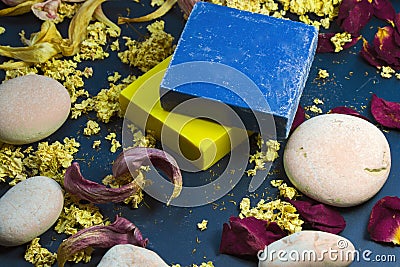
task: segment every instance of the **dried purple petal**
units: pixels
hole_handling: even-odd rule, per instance
[[[61,3],[61,0],[48,0],[43,2],[34,4],[31,8],[33,13],[40,19],[43,20],[52,20],[56,19],[58,15],[57,14],[58,9]]]
[[[363,39],[363,46],[360,52],[360,54],[369,64],[378,68],[379,68],[386,65],[384,61],[378,58],[377,52],[375,50],[368,42],[367,40]]]
[[[179,196],[182,189],[182,176],[179,168],[177,163],[173,157],[164,151],[154,148],[138,147],[127,149],[120,154],[115,161],[112,168],[114,178],[127,174],[131,171],[139,170],[139,167],[153,164],[157,169],[159,169],[165,173],[174,185],[174,189],[170,198],[167,204],[173,199]]]
[[[81,230],[63,241],[60,245],[57,252],[57,261],[59,266],[63,267],[67,260],[73,255],[89,247],[96,248],[109,248],[119,244],[132,244],[137,246],[146,247],[148,239],[144,239],[139,229],[131,222],[125,218],[116,216],[115,222],[107,226],[94,226]]]
[[[374,13],[374,9],[372,3],[368,0],[343,0],[339,8],[339,11],[337,21],[340,27],[345,31],[349,33],[353,36],[358,36],[362,28],[369,22],[372,17]]]
[[[121,153],[114,162],[113,167],[113,176],[117,178],[122,177],[126,175],[130,175],[130,171],[138,171],[140,167],[152,164],[166,173],[174,185],[174,189],[172,194],[170,200],[179,196],[182,186],[182,178],[180,170],[176,162],[172,156],[161,150],[154,148],[145,148],[137,147],[128,149]],[[135,180],[119,188],[110,188],[92,181],[85,179],[80,172],[79,164],[75,162],[66,170],[64,178],[64,187],[66,191],[77,196],[81,199],[95,203],[121,202],[139,190],[140,186]]]
[[[372,4],[374,9],[374,16],[375,16],[380,19],[385,20],[389,22],[393,22],[395,18],[396,14],[396,12],[392,4],[389,0],[373,0]]]
[[[371,112],[376,121],[380,124],[386,127],[397,129],[400,129],[400,103],[387,101],[383,99],[378,97],[374,94],[372,95],[371,104]]]
[[[333,113],[342,114],[355,116],[363,119],[369,121],[369,119],[361,114],[355,110],[351,108],[343,106],[338,106],[340,107],[336,107],[330,110],[330,113]]]
[[[318,43],[316,52],[319,53],[326,53],[333,52],[335,51],[335,47],[331,40],[331,38],[337,33],[319,33],[318,36]],[[361,38],[360,36],[356,37],[352,37],[352,38],[351,42],[346,43],[343,45],[343,49],[347,49],[355,45]]]
[[[379,242],[391,242],[397,245],[400,245],[400,198],[393,196],[386,196],[377,202],[372,209],[369,220],[368,227],[368,231],[372,240]]]
[[[229,218],[229,224],[224,223],[220,246],[220,253],[228,254],[243,257],[250,257],[255,258],[260,250],[263,250],[267,244],[268,245],[288,235],[274,222],[270,222],[252,217],[241,218],[233,216]]]
[[[284,199],[293,205],[297,210],[300,215],[306,223],[310,224],[311,227],[322,231],[331,233],[336,234],[340,233],[346,227],[346,223],[342,215],[336,210],[324,204],[308,199],[306,201],[298,200]]]
[[[379,28],[375,35],[373,42],[377,57],[384,61],[388,65],[396,68],[400,67],[400,60],[399,62],[400,54],[400,47],[396,43],[394,39],[394,33],[395,31],[393,27],[389,26],[384,26],[386,27]]]
[[[291,132],[293,132],[299,125],[305,121],[305,111],[303,107],[299,104],[291,127]]]
[[[64,187],[66,191],[76,196],[81,199],[86,200],[92,203],[96,203],[98,204],[103,203],[114,202],[116,203],[124,201],[125,199],[134,194],[139,190],[140,186],[134,181],[119,188],[110,188],[98,183],[86,179],[81,175],[79,164],[75,161],[71,166],[67,168],[64,178]]]

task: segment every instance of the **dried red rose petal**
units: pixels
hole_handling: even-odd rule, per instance
[[[219,251],[221,253],[244,257],[248,257],[255,258],[260,250],[264,250],[265,246],[282,238],[288,235],[274,222],[270,222],[252,217],[241,218],[233,216],[229,218],[229,224],[224,223]]]
[[[368,42],[367,40],[363,39],[363,46],[360,52],[360,54],[369,64],[378,68],[379,68],[386,65],[384,61],[378,58],[377,52],[375,50]]]
[[[292,124],[291,129],[290,131],[293,132],[299,125],[305,121],[305,111],[303,107],[299,104],[297,110]]]
[[[374,11],[374,16],[375,16],[380,19],[385,20],[389,22],[393,22],[395,18],[396,14],[396,12],[393,6],[389,0],[373,0],[372,3]]]
[[[386,196],[377,202],[372,209],[369,220],[368,227],[368,231],[372,240],[379,242],[391,242],[397,245],[400,245],[400,198],[393,196]]]
[[[336,234],[340,233],[346,227],[346,223],[342,215],[336,210],[324,204],[308,199],[305,201],[301,200],[297,200],[285,199],[285,201],[289,202],[295,207],[302,218],[306,223],[310,224],[311,227],[322,231],[331,233]]]
[[[331,40],[331,38],[337,33],[319,33],[318,36],[318,41],[316,53],[326,53],[333,52],[335,51],[335,47]],[[346,43],[343,45],[343,49],[347,49],[355,45],[361,38],[362,37],[352,37],[352,38],[351,42]]]
[[[383,99],[378,97],[374,94],[372,95],[371,104],[371,112],[376,121],[380,124],[386,127],[397,129],[400,129],[400,103],[387,101]]]
[[[182,186],[182,178],[180,170],[175,160],[170,155],[163,151],[155,148],[147,148],[138,147],[128,149],[120,154],[113,164],[113,176],[117,178],[122,177],[126,175],[130,175],[130,171],[137,171],[140,167],[152,164],[166,173],[174,185],[174,190],[170,198],[170,200],[179,196]],[[119,188],[110,188],[92,181],[85,179],[80,172],[79,164],[75,162],[66,170],[64,178],[64,187],[66,191],[77,196],[81,199],[95,203],[121,202],[139,190],[140,186],[134,181]]]
[[[369,121],[369,119],[361,114],[355,110],[351,108],[343,106],[338,106],[340,107],[336,107],[330,110],[330,113],[333,113],[342,114],[355,116],[363,119]]]
[[[345,31],[349,33],[353,36],[358,36],[361,30],[370,20],[374,14],[374,8],[372,4],[369,0],[343,0],[339,8],[339,12],[338,14],[337,21],[340,27]]]
[[[384,26],[386,27],[379,28],[375,35],[373,42],[375,51],[376,51],[377,57],[384,61],[390,66],[396,68],[400,67],[400,60],[399,62],[400,54],[400,47],[396,43],[394,39],[394,33],[395,31],[393,27],[389,26]]]
[[[73,255],[89,247],[96,248],[109,248],[115,245],[122,244],[132,244],[138,246],[145,247],[148,242],[148,238],[144,239],[139,229],[131,222],[125,218],[116,216],[115,222],[107,226],[94,226],[81,230],[63,241],[60,245],[57,252],[57,261],[59,266],[63,267],[67,260]]]

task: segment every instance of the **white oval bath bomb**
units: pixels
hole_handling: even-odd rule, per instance
[[[153,251],[148,249],[132,245],[133,244],[125,244],[123,245],[118,245],[114,246],[108,250],[99,263],[96,267],[107,267],[111,266],[116,267],[123,267],[127,266],[132,267],[144,267],[142,266],[151,267],[168,267],[169,265],[164,262],[160,256]]]
[[[63,208],[64,199],[62,190],[60,186],[57,182],[50,178],[42,176],[36,176],[27,179],[19,183],[7,191],[0,199],[0,245],[7,246],[16,246],[28,242],[47,231],[57,220]]]
[[[8,80],[0,84],[0,141],[12,144],[26,144],[38,141],[49,136],[62,126],[68,117],[71,105],[69,93],[63,85],[57,81],[49,77],[34,74],[30,74]]]
[[[352,243],[347,239],[338,235],[320,231],[309,231],[305,230],[290,235],[272,243],[265,248],[263,252],[258,254],[259,260],[259,267],[290,266],[347,266],[351,264],[356,257],[358,252]]]
[[[327,114],[314,117],[306,121],[297,128],[290,137],[286,145],[283,158],[285,171],[291,182],[304,194],[323,203],[340,207],[354,206],[363,203],[372,197],[381,189],[388,177],[391,165],[391,157],[389,145],[384,135],[377,127],[365,120],[351,115],[335,114]]]

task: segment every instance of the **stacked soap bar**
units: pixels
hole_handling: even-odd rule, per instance
[[[278,137],[287,138],[315,54],[318,33],[315,27],[296,22],[248,12],[199,1],[194,7],[183,30],[170,64],[161,84],[161,104],[163,108],[170,111],[175,109],[177,105],[194,98],[198,99],[198,105],[187,105],[178,111],[196,117],[201,109],[214,109],[216,120],[223,124],[238,126],[231,120],[232,116],[228,114],[224,115],[225,110],[217,108],[221,104],[225,104],[238,114],[247,129],[253,131],[258,131],[268,118],[273,116]]]
[[[184,115],[171,113],[162,109],[160,102],[160,94],[159,89],[161,81],[170,62],[170,56],[148,72],[141,76],[121,92],[120,97],[121,108],[125,113],[125,117],[141,128],[145,128],[154,132],[157,139],[161,141],[163,146],[171,152],[178,161],[180,167],[187,168],[193,165],[201,170],[205,170],[214,164],[231,151],[231,149],[243,142],[248,136],[247,132],[242,129],[237,128],[225,127],[209,120],[197,119]]]

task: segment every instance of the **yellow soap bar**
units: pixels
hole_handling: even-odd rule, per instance
[[[191,164],[201,170],[206,170],[230,152],[232,148],[238,145],[248,138],[248,133],[243,129],[227,127],[212,121],[166,111],[161,107],[159,87],[170,61],[169,57],[137,79],[120,93],[120,103],[122,111],[125,112],[125,117],[139,127],[153,131],[157,139],[164,145],[179,155],[183,155]]]

